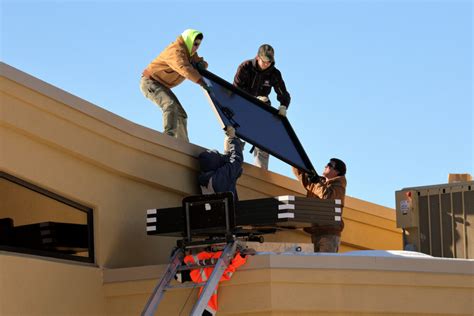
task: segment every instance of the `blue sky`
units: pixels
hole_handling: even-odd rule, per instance
[[[473,1],[241,1],[237,2],[211,1],[43,1],[1,0],[1,60],[8,64],[136,123],[160,131],[162,127],[161,111],[142,95],[139,89],[140,74],[144,67],[185,29],[194,28],[204,32],[204,40],[198,52],[209,62],[209,70],[232,82],[237,66],[243,61],[254,57],[260,44],[269,43],[275,48],[276,67],[280,69],[292,98],[288,117],[313,164],[320,173],[330,157],[340,157],[348,166],[348,195],[386,206],[395,207],[395,191],[405,187],[446,183],[448,173],[473,173]],[[188,128],[191,142],[206,147],[222,150],[223,134],[203,92],[197,85],[187,81],[174,90],[189,115]],[[291,167],[271,157],[269,170],[292,177]],[[246,153],[245,161],[252,162],[250,154]],[[271,100],[277,105],[276,97],[273,91]]]

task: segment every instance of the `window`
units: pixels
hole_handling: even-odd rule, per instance
[[[94,262],[92,209],[8,174],[0,171],[0,250],[10,251],[87,262]]]

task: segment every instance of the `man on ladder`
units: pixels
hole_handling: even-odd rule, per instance
[[[180,282],[191,281],[202,286],[199,293],[199,298],[191,313],[192,316],[215,315],[217,308],[217,286],[219,282],[229,280],[235,270],[246,262],[246,256],[256,254],[253,249],[238,250],[238,241],[231,231],[235,224],[234,219],[234,204],[237,199],[236,183],[242,172],[243,155],[242,150],[243,143],[235,136],[235,129],[231,126],[226,126],[225,130],[226,138],[225,142],[224,155],[214,151],[205,151],[198,156],[201,170],[198,180],[202,191],[206,196],[185,203],[187,226],[186,230],[187,239],[180,242],[181,246],[176,249],[169,264],[164,276],[156,287],[145,308],[142,315],[153,315],[165,291],[170,288],[169,284],[174,277]],[[217,240],[191,242],[193,224],[191,221],[192,207],[205,204],[212,208],[212,202],[218,204],[224,201],[225,209],[225,231]],[[190,254],[186,255],[186,251],[192,248],[202,248],[206,245],[222,244],[224,239],[226,246],[222,251],[213,252],[203,251],[196,254]],[[209,193],[215,195],[209,195],[208,201],[206,197]],[[210,211],[207,216],[213,216]]]

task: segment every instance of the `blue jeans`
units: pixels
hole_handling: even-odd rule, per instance
[[[163,132],[168,135],[189,142],[187,130],[187,115],[174,93],[168,88],[159,83],[158,81],[144,77],[142,77],[140,83],[140,88],[144,96],[149,99],[161,108],[163,115]]]

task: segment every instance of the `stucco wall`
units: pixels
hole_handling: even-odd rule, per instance
[[[381,254],[377,256],[363,255],[359,256],[331,255],[265,255],[252,256],[247,263],[234,274],[231,280],[220,284],[218,292],[219,315],[378,315],[472,315],[474,311],[474,260],[454,260],[424,257],[411,257]],[[104,271],[105,293],[108,314],[136,315],[142,310],[156,282],[147,281],[149,277],[162,275],[163,267],[144,267],[110,270]],[[197,290],[175,289],[166,293],[159,307],[157,315],[188,315],[197,297]]]
[[[172,238],[148,237],[145,232],[145,209],[178,206],[184,196],[197,193],[197,163],[195,156],[204,149],[196,145],[184,143],[128,121],[4,64],[0,64],[1,75],[0,130],[0,169],[5,172],[93,209],[96,263],[87,265],[4,252],[0,252],[0,314],[57,315],[136,314],[143,306],[164,266],[141,267],[167,262],[170,249],[176,241]],[[346,315],[353,313],[462,314],[473,312],[472,272],[452,272],[449,264],[431,271],[427,262],[409,263],[398,261],[385,262],[386,273],[377,268],[371,260],[329,259],[318,256],[301,259],[263,256],[252,258],[248,265],[229,282],[222,286],[221,299],[224,314],[271,315],[312,315],[316,310],[321,314]],[[394,210],[347,196],[344,216],[346,225],[342,238],[342,251],[357,249],[401,249],[401,230],[396,229]],[[241,199],[305,193],[295,180],[245,164],[243,176],[239,179],[238,188]],[[285,231],[268,237],[267,241],[309,242],[309,237],[300,231]],[[183,290],[173,293],[179,302],[190,294]],[[179,305],[175,302],[160,308],[175,308]],[[389,269],[400,265],[408,268],[404,270]],[[249,302],[246,308],[242,301]]]
[[[91,208],[94,213],[94,229],[97,264],[102,267],[123,267],[166,262],[169,252],[175,241],[171,238],[148,237],[145,232],[145,211],[150,208],[160,208],[180,205],[182,197],[198,193],[196,178],[198,170],[196,156],[204,149],[196,145],[182,142],[158,132],[133,123],[41,81],[7,65],[1,63],[1,119],[0,131],[2,151],[0,158],[1,170]],[[395,215],[393,210],[348,196],[344,213],[346,227],[343,236],[342,251],[354,249],[401,249],[401,232],[395,228]],[[240,198],[244,199],[291,194],[304,194],[304,190],[295,180],[245,164],[243,176],[237,181]],[[298,231],[287,231],[266,238],[270,241],[279,240],[305,242],[310,242],[307,235]]]
[[[103,294],[102,277],[101,270],[96,267],[57,260],[47,260],[24,255],[11,254],[0,251],[0,315],[10,316],[15,315],[26,315],[30,316],[41,315],[105,315],[105,302]]]

